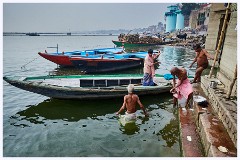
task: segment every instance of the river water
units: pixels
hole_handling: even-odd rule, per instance
[[[6,157],[133,157],[181,157],[179,134],[179,127],[176,109],[173,108],[172,97],[170,93],[152,96],[144,96],[139,98],[149,113],[149,117],[145,118],[140,110],[137,111],[138,119],[135,124],[127,125],[123,127],[119,123],[115,113],[122,106],[123,98],[104,100],[89,101],[85,100],[60,100],[47,97],[15,88],[4,81],[3,84],[3,156]],[[48,47],[59,45],[59,51],[71,51],[97,48],[114,47],[112,40],[117,40],[117,36],[12,36],[3,36],[3,75],[20,76],[33,76],[46,75],[53,71],[57,74],[76,74],[80,73],[77,69],[58,69],[57,65],[41,57],[39,57],[37,53],[46,49],[49,53],[56,50]],[[188,49],[176,47],[163,46],[154,49],[160,49],[162,53],[158,60],[162,63],[156,68],[156,73],[161,74],[169,73],[169,69],[173,66],[179,66],[188,67],[194,58],[195,53]],[[138,68],[120,72],[123,73],[143,73],[142,68]],[[195,65],[192,70],[188,70],[191,75],[195,72]]]

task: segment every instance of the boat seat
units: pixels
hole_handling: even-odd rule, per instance
[[[137,78],[139,79],[82,79],[78,80],[80,81],[80,87],[101,87],[118,86],[132,84],[138,84],[142,83],[142,78]]]

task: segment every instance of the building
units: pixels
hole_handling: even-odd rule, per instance
[[[152,33],[156,33],[157,31],[157,26],[156,25],[152,25],[148,27],[146,31],[147,32]]]
[[[189,20],[190,16],[188,15],[184,15],[184,27],[189,27]]]
[[[213,105],[216,113],[223,123],[228,133],[236,147],[237,147],[237,84],[237,23],[237,4],[233,2],[230,6],[230,10],[228,13],[225,3],[212,3],[210,8],[209,21],[207,35],[206,39],[205,48],[208,52],[215,55],[216,50],[220,45],[220,52],[218,58],[218,69],[216,75],[212,77],[206,76],[202,76],[201,86],[205,92],[208,96],[210,101]],[[215,89],[209,89],[209,85],[211,81],[217,81],[220,85]],[[224,20],[226,17],[226,29],[222,31],[224,24]],[[222,43],[219,43],[221,38],[221,33],[223,34]],[[230,92],[230,100],[228,96]]]
[[[184,17],[181,10],[177,10],[176,12],[177,16],[176,23],[176,30],[180,30],[184,28]]]
[[[199,10],[192,10],[189,17],[189,27],[192,29],[196,29],[197,25],[198,11]]]
[[[193,29],[197,29],[207,31],[209,21],[209,17],[211,4],[204,4],[200,6],[200,9],[192,10],[190,15],[189,18],[189,27]]]
[[[161,22],[159,22],[157,26],[157,32],[161,32],[164,31],[164,27],[165,28],[163,23]]]
[[[168,12],[165,12],[166,26],[166,32],[172,32],[176,30],[179,30],[184,28],[184,16],[183,16],[181,11],[177,5],[173,5],[166,7],[168,8]]]
[[[209,17],[211,4],[204,4],[202,5],[201,5],[199,10],[198,13],[197,24],[196,28],[200,29],[201,30],[207,30],[208,25],[209,21]]]

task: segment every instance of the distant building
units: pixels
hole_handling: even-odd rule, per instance
[[[157,31],[157,26],[155,25],[151,25],[153,26],[149,26],[146,31],[152,33],[156,33]]]
[[[157,26],[157,32],[161,32],[164,31],[165,28],[163,23],[161,22],[159,22]]]
[[[177,16],[176,23],[176,30],[180,30],[184,28],[184,17],[181,10],[177,10],[176,12]]]
[[[209,21],[209,17],[211,4],[204,4],[200,6],[200,9],[192,10],[191,13],[189,17],[189,27],[193,29],[207,30]]]
[[[178,5],[172,5],[167,7],[168,8],[168,12],[165,12],[166,28],[166,32],[172,32],[176,30],[183,29],[184,27],[184,16],[182,14],[181,10],[179,10]]]
[[[189,15],[184,15],[184,27],[188,27],[189,25]]]
[[[205,4],[201,5],[199,10],[198,13],[197,26],[196,28],[203,30],[207,30],[208,25],[209,21],[209,17],[211,4]]]
[[[196,29],[197,25],[198,11],[199,10],[192,10],[190,15],[189,18],[189,27],[192,29]]]

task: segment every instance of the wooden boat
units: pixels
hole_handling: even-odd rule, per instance
[[[44,58],[63,67],[69,67],[73,66],[69,59],[70,56],[82,56],[84,57],[89,56],[89,57],[100,54],[118,54],[123,53],[123,48],[121,47],[117,47],[119,48],[104,48],[89,50],[80,51],[64,52],[60,53],[54,52],[56,53],[47,53],[45,50],[45,53],[39,52],[38,54]]]
[[[131,47],[146,46],[151,46],[160,45],[164,45],[169,43],[171,42],[167,42],[155,43],[131,43],[127,42],[117,41],[112,40],[112,41],[117,47],[121,47],[124,46],[126,48]]]
[[[142,86],[142,82],[143,74],[120,74],[118,75],[83,75],[61,76],[54,76],[50,75],[46,76],[30,77],[3,77],[4,80],[10,84],[18,88],[35,93],[54,98],[63,99],[96,99],[109,98],[122,97],[127,94],[127,88],[126,88],[128,84],[134,84],[135,88],[134,92],[139,95],[144,95],[157,94],[167,92],[172,88],[171,84],[169,80],[165,80],[162,75],[155,75],[154,82],[158,85],[154,86]]]
[[[40,34],[36,33],[26,33],[26,35],[31,36],[40,36]]]
[[[114,55],[108,56],[110,55],[99,57],[94,58],[82,57],[71,57],[69,58],[72,63],[75,67],[79,69],[85,73],[94,73],[111,72],[123,70],[137,67],[142,66],[143,66],[144,62],[144,57],[145,57],[147,53],[145,52],[141,52],[144,54],[134,54],[130,53],[128,54]]]

